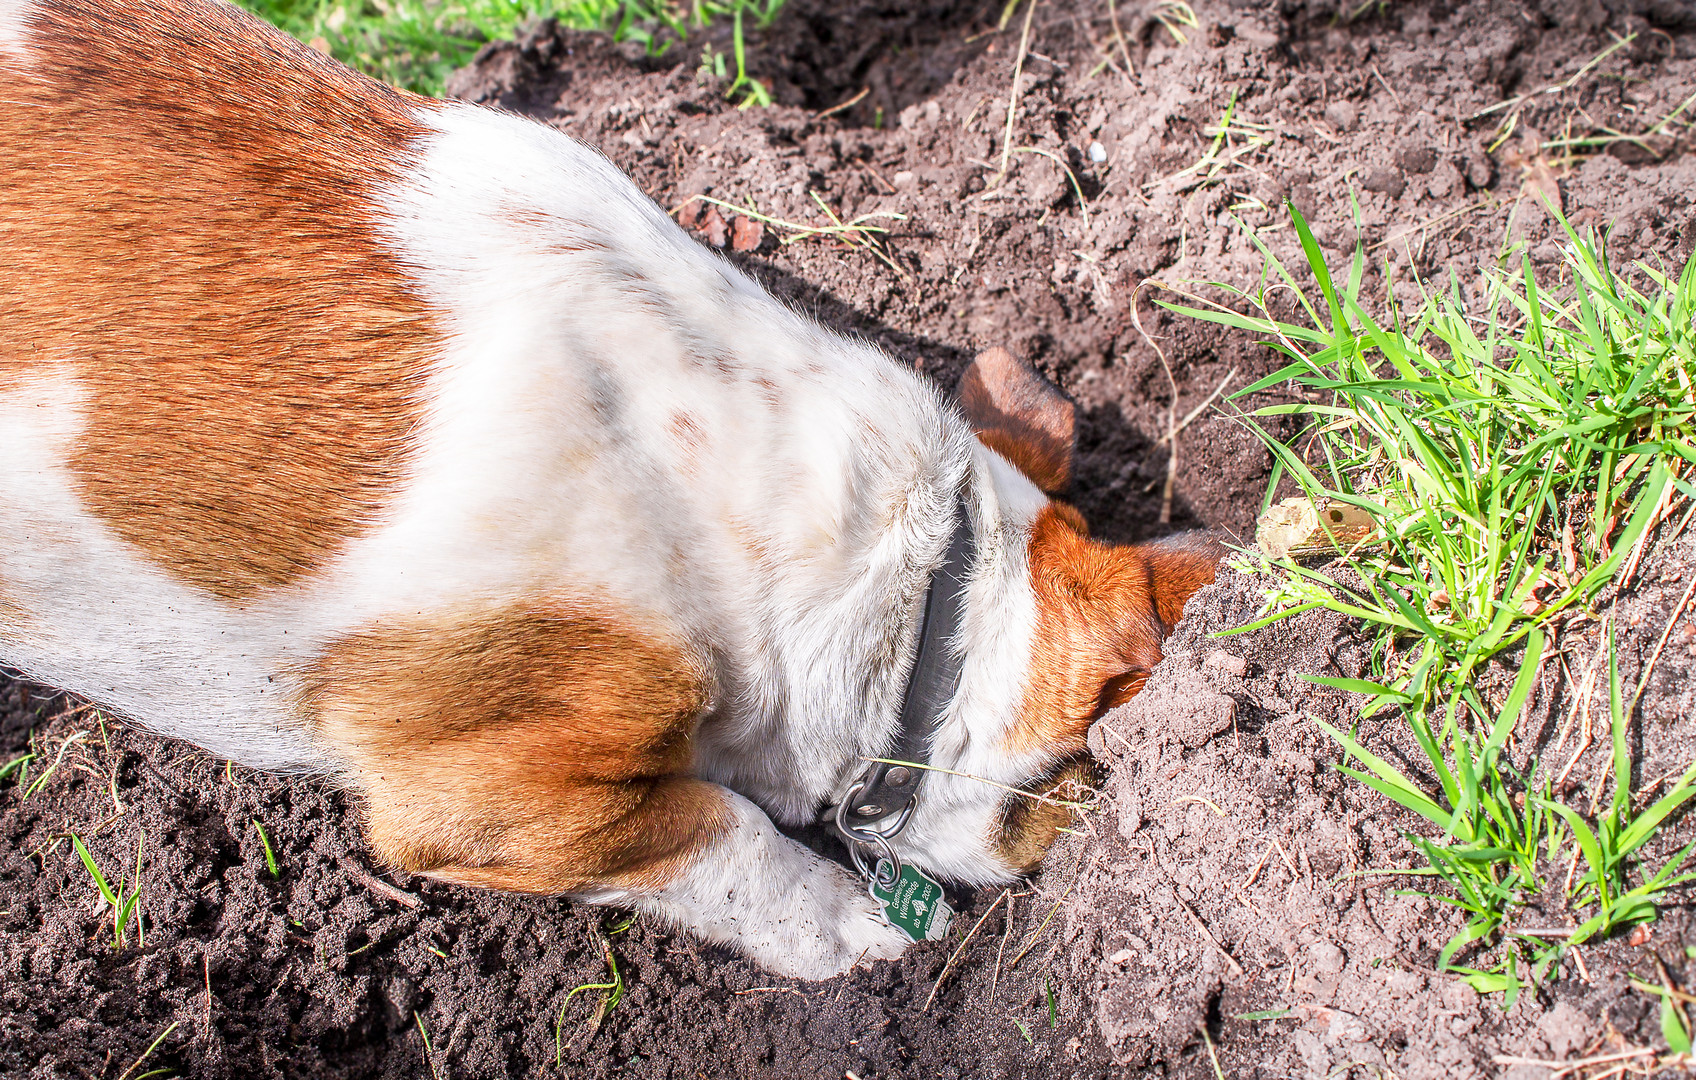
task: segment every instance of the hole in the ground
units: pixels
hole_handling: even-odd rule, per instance
[[[770,27],[749,43],[749,73],[765,82],[777,101],[817,111],[833,108],[866,92],[857,102],[836,114],[844,124],[864,126],[894,123],[902,110],[929,98],[952,78],[956,69],[988,48],[1011,49],[1016,45],[1016,25],[999,34],[993,32],[1001,4],[977,2],[878,2],[874,0],[790,0]],[[728,27],[717,30],[728,46]]]
[[[996,34],[1002,3],[977,1],[900,3],[894,0],[789,0],[766,31],[746,31],[747,74],[763,82],[775,102],[820,112],[859,98],[835,115],[846,125],[894,124],[902,109],[926,100],[948,83],[960,66],[990,47],[1013,49],[1018,43],[1018,24]],[[696,64],[707,49],[731,59],[733,48],[730,23],[721,19],[667,55],[668,62]]]

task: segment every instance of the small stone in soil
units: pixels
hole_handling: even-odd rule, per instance
[[[716,206],[710,206],[700,219],[699,230],[708,243],[715,247],[723,247],[726,242],[726,225]]]
[[[1405,189],[1405,180],[1401,171],[1394,166],[1380,165],[1367,169],[1361,183],[1367,190],[1385,193],[1392,198],[1398,198]]]
[[[1354,103],[1344,100],[1338,100],[1332,102],[1325,107],[1323,114],[1325,118],[1329,123],[1340,131],[1347,132],[1355,130],[1358,119],[1358,111]]]
[[[1205,666],[1217,669],[1237,677],[1243,677],[1247,670],[1247,662],[1244,658],[1233,655],[1223,650],[1216,650],[1203,662]]]
[[[739,216],[734,219],[731,231],[731,241],[733,249],[738,252],[752,252],[759,248],[764,238],[764,228],[760,223],[750,218]]]

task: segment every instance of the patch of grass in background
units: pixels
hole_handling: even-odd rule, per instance
[[[534,18],[556,17],[565,27],[610,33],[616,41],[638,41],[650,55],[660,55],[685,42],[689,33],[725,16],[733,19],[735,80],[730,93],[742,95],[742,105],[771,102],[764,86],[747,76],[742,31],[745,17],[761,30],[771,24],[784,0],[237,0],[251,12],[348,65],[391,84],[423,94],[439,97],[449,74],[468,62],[484,42],[513,38],[520,26]],[[723,55],[708,53],[701,64],[717,76],[728,77]]]
[[[1322,607],[1357,619],[1373,639],[1372,680],[1312,679],[1369,696],[1362,716],[1393,710],[1406,721],[1438,785],[1431,791],[1365,749],[1354,735],[1321,725],[1345,749],[1344,771],[1432,823],[1439,835],[1409,837],[1453,894],[1434,897],[1467,913],[1467,926],[1441,950],[1440,967],[1476,945],[1479,967],[1455,968],[1477,989],[1516,995],[1525,978],[1542,979],[1569,946],[1654,917],[1657,898],[1696,875],[1678,873],[1696,843],[1653,870],[1638,866],[1638,851],[1696,792],[1696,764],[1655,804],[1638,811],[1626,734],[1650,672],[1647,666],[1628,701],[1620,688],[1609,619],[1589,610],[1603,588],[1633,573],[1652,529],[1696,496],[1685,476],[1696,463],[1696,259],[1679,276],[1639,263],[1633,276],[1647,292],[1608,264],[1603,241],[1570,228],[1557,292],[1543,291],[1527,264],[1516,274],[1486,266],[1469,305],[1452,276],[1446,294],[1423,293],[1419,311],[1375,321],[1359,303],[1366,262],[1358,246],[1342,280],[1334,278],[1304,219],[1291,215],[1322,298],[1313,301],[1257,236],[1266,267],[1256,292],[1223,286],[1245,309],[1167,304],[1179,313],[1259,334],[1291,363],[1233,397],[1290,383],[1311,400],[1260,409],[1248,419],[1275,457],[1267,504],[1283,477],[1292,477],[1316,506],[1342,503],[1369,514],[1376,531],[1323,569],[1258,554],[1250,561],[1275,582],[1261,617],[1237,633]],[[1504,755],[1557,623],[1599,618],[1608,656],[1611,752],[1579,792],[1571,792],[1535,761],[1520,775]],[[1288,442],[1273,438],[1252,417],[1303,416],[1309,425]],[[1281,289],[1296,297],[1308,322],[1296,325],[1273,317],[1269,298]],[[1509,690],[1491,695],[1478,680],[1493,662],[1518,669]],[[1547,912],[1565,907],[1570,927],[1535,926],[1517,919],[1532,902]],[[1562,782],[1584,752],[1581,747],[1556,779]]]

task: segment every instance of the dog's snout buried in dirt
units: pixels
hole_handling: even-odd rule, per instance
[[[553,130],[500,112],[415,97],[375,84],[216,0],[0,0],[0,598],[0,662],[98,701],[143,725],[253,766],[325,774],[361,795],[369,844],[390,866],[452,882],[626,904],[739,948],[769,970],[816,979],[907,945],[854,874],[775,829],[836,815],[869,856],[965,884],[1008,880],[1040,859],[1064,812],[994,787],[1043,783],[1081,761],[1090,719],[1139,688],[1190,593],[1211,580],[1220,545],[1196,535],[1134,548],[1093,542],[1076,510],[1050,497],[1069,483],[1072,406],[1033,370],[994,349],[964,375],[958,405],[876,350],[807,322],[688,236],[600,155]]]

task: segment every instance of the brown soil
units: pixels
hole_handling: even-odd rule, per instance
[[[1494,1064],[1496,1054],[1551,1058],[1658,1042],[1655,1004],[1624,981],[1659,957],[1688,986],[1696,927],[1684,899],[1668,906],[1647,945],[1606,942],[1507,1012],[1429,968],[1455,922],[1445,909],[1349,871],[1407,865],[1406,815],[1329,768],[1337,755],[1307,717],[1349,720],[1355,704],[1293,673],[1358,671],[1362,648],[1345,627],[1320,618],[1219,642],[1205,634],[1240,623],[1258,606],[1257,583],[1231,574],[1199,597],[1145,693],[1099,726],[1093,744],[1109,770],[1105,802],[1030,888],[963,896],[952,935],[893,962],[815,987],[768,978],[729,954],[595,908],[373,878],[348,800],[317,782],[228,770],[191,748],[132,731],[38,688],[0,682],[0,763],[31,746],[60,766],[31,797],[8,781],[0,794],[0,1076],[119,1076],[170,1028],[132,1078],[158,1067],[191,1077],[329,1076],[962,1077],[1214,1076],[1209,1040],[1227,1076],[1547,1076],[1545,1069]],[[1092,71],[1114,32],[1103,3],[1056,0],[1036,10],[1013,144],[1056,154],[1075,174],[1085,205],[1051,157],[1019,152],[995,185],[1020,20],[992,34],[1000,5],[792,1],[750,54],[780,105],[740,112],[689,62],[657,65],[590,37],[543,30],[490,49],[454,85],[459,95],[531,113],[599,147],[668,208],[704,193],[791,221],[819,221],[814,190],[842,217],[893,210],[889,249],[900,270],[831,241],[779,245],[780,230],[696,221],[775,292],[836,329],[865,336],[949,385],[975,350],[1000,343],[1034,360],[1080,402],[1080,461],[1074,495],[1101,535],[1124,541],[1203,523],[1244,532],[1260,503],[1268,457],[1240,425],[1210,413],[1181,434],[1170,522],[1161,521],[1173,387],[1178,415],[1269,370],[1274,360],[1251,340],[1163,314],[1137,286],[1149,277],[1254,283],[1260,262],[1231,216],[1274,230],[1287,195],[1337,256],[1361,233],[1407,298],[1417,276],[1470,288],[1478,263],[1519,242],[1539,266],[1557,257],[1549,221],[1522,192],[1557,187],[1573,220],[1610,227],[1615,257],[1677,257],[1696,241],[1696,159],[1688,126],[1550,163],[1537,142],[1612,130],[1646,132],[1696,88],[1696,10],[1675,0],[1560,0],[1369,5],[1235,0],[1204,3],[1184,45],[1131,1],[1118,6],[1132,72]],[[1636,738],[1643,784],[1690,760],[1690,643],[1676,634],[1649,685]],[[1659,554],[1617,604],[1626,679],[1654,646],[1696,564],[1689,538]],[[82,836],[110,879],[131,878],[141,845],[145,939],[112,948],[111,919],[66,837]],[[1202,157],[1234,92],[1235,120],[1274,137],[1216,176],[1171,178]],[[1568,90],[1528,97],[1512,137],[1490,153],[1501,111],[1469,124],[1476,111],[1567,78],[1623,32],[1638,35]],[[1545,685],[1522,726],[1522,753],[1553,745],[1572,691]],[[609,949],[627,988],[616,1009],[592,1024],[606,970]],[[1573,627],[1560,642],[1575,668],[1593,653],[1593,628]],[[1366,725],[1368,742],[1409,759],[1390,725]],[[925,1009],[945,962],[981,917],[983,922]],[[1288,228],[1267,235],[1285,260],[1298,262]],[[863,100],[825,120],[814,115],[864,89]],[[270,873],[256,820],[278,857]]]

